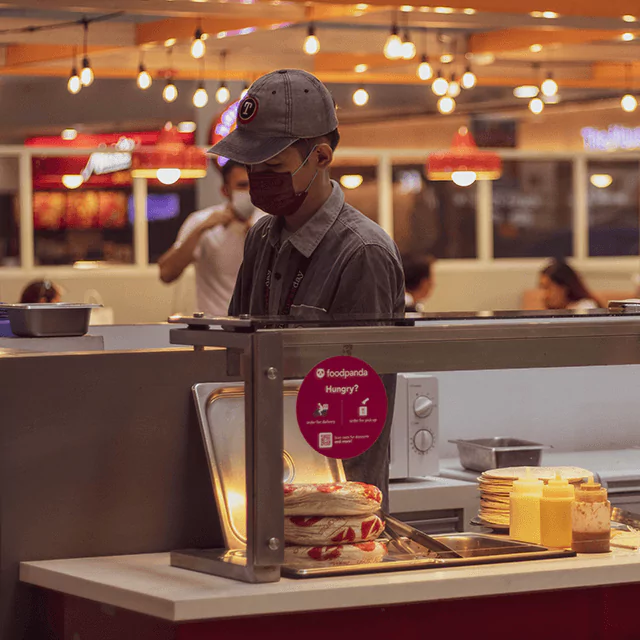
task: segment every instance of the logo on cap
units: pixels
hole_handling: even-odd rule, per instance
[[[247,96],[242,102],[239,107],[238,112],[238,118],[242,124],[246,124],[250,122],[254,119],[257,114],[258,110],[258,103],[257,99],[251,96]]]

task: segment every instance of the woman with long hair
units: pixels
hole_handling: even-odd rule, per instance
[[[563,259],[555,259],[540,272],[540,287],[543,292],[543,301],[547,309],[594,309],[602,306],[595,296],[590,292],[579,275]]]

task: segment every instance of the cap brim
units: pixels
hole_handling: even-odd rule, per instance
[[[252,165],[264,162],[274,157],[292,145],[299,138],[291,137],[262,137],[236,128],[207,152],[224,157],[239,163]]]

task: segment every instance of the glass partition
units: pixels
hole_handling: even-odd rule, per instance
[[[638,255],[640,230],[639,226],[640,210],[640,163],[636,161],[589,161],[588,168],[589,256],[623,256]]]
[[[341,186],[345,195],[346,202],[360,211],[375,222],[379,221],[377,158],[370,158],[363,161],[355,161],[344,159],[332,167],[331,174],[332,179],[337,181]]]
[[[422,255],[427,254],[438,258],[461,259],[476,257],[476,201],[477,189],[475,184],[467,187],[460,187],[450,181],[429,181],[424,174],[423,164],[396,164],[393,168],[393,187],[394,238],[402,254]]]
[[[494,258],[506,258],[568,256],[573,255],[573,168],[571,160],[504,160],[502,177],[493,183],[493,206]]]

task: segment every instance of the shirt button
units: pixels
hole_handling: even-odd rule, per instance
[[[280,280],[282,276],[280,273],[275,273],[274,276],[276,280]]]

